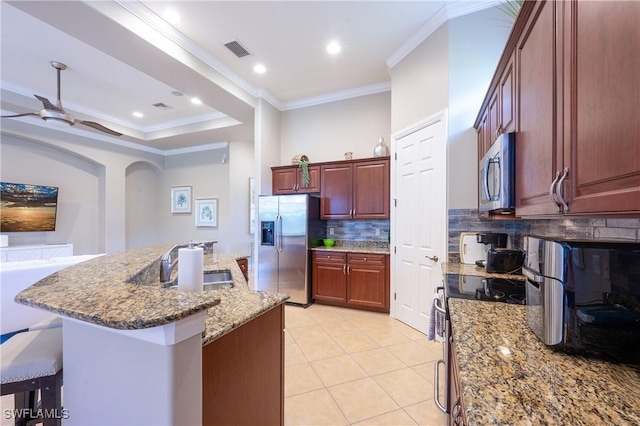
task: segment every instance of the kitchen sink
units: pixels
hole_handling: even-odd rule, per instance
[[[232,276],[231,271],[227,269],[228,270],[220,270],[210,271],[204,272],[203,277],[203,290],[206,291],[210,290],[229,289],[234,287],[234,284]],[[178,284],[178,276],[174,280],[166,284],[166,288],[177,288]]]

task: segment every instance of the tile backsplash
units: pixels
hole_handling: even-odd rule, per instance
[[[328,220],[326,223],[326,232],[327,238],[333,238],[337,240],[364,241],[369,241],[388,242],[390,225],[389,220]],[[333,229],[333,235],[329,234],[331,229]]]
[[[477,209],[450,209],[448,217],[448,252],[453,253],[459,253],[459,238],[461,232],[500,232],[509,234],[509,246],[515,248],[521,248],[522,240],[525,235],[534,235],[564,238],[577,238],[593,240],[609,240],[613,239],[640,242],[640,218],[571,218],[549,219],[488,220],[479,218]]]

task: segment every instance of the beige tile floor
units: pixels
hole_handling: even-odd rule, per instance
[[[434,362],[442,357],[442,344],[427,341],[425,335],[385,314],[315,304],[305,309],[287,305],[285,309],[285,425],[418,425],[439,426],[445,424],[445,418],[436,407],[433,400],[433,374]],[[13,408],[13,396],[5,396],[0,399],[1,416],[0,426],[14,424],[4,414],[4,409]]]
[[[385,314],[314,304],[306,309],[288,305],[285,309],[285,425],[445,425],[445,418],[433,402],[433,370],[435,361],[442,357],[442,344],[427,341],[425,335]]]

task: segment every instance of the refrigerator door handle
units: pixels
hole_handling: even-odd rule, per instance
[[[278,242],[277,245],[277,250],[278,252],[282,252],[283,243],[282,230],[282,215],[278,214],[276,219],[278,224],[277,227],[277,237],[276,237]]]

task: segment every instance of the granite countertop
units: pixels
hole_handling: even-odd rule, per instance
[[[385,242],[369,241],[336,240],[336,244],[331,247],[322,246],[312,247],[311,250],[316,251],[328,251],[341,252],[354,253],[377,254],[390,254],[389,244]]]
[[[115,329],[131,330],[148,328],[167,324],[208,309],[203,344],[207,344],[240,325],[247,322],[288,299],[288,295],[251,291],[235,259],[246,257],[218,254],[218,262],[214,264],[211,254],[205,254],[204,270],[230,269],[235,284],[232,289],[193,293],[175,289],[164,288],[160,280],[160,258],[171,246],[163,245],[130,250],[98,257],[56,272],[19,293],[15,298],[16,302],[68,317]]]
[[[525,306],[458,299],[449,299],[452,333],[456,348],[463,404],[469,425],[503,424],[534,425],[544,424],[569,425],[640,425],[640,368],[557,352],[545,346],[525,323]]]
[[[489,278],[499,278],[517,280],[525,280],[525,276],[520,274],[487,273],[485,268],[474,265],[451,262],[442,263],[442,270],[444,274],[479,276]]]

